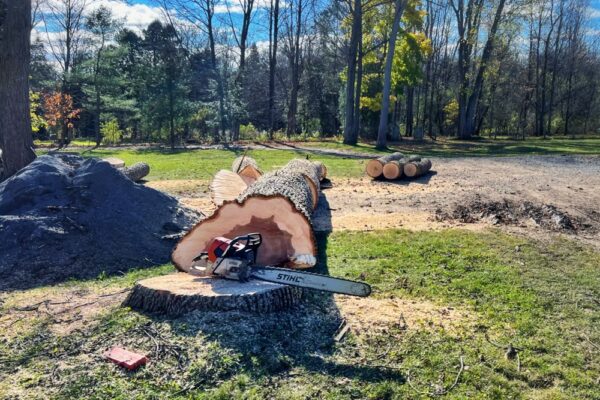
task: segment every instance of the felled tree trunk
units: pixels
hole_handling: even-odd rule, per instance
[[[423,160],[406,163],[404,166],[404,174],[408,177],[417,177],[425,174],[431,169],[432,165],[431,161],[428,159],[421,159]]]
[[[255,232],[262,233],[263,243],[258,252],[257,262],[261,265],[285,266],[295,268],[309,268],[316,264],[316,245],[310,220],[319,192],[318,182],[313,181],[319,174],[317,165],[305,160],[301,162],[291,162],[282,169],[264,175],[253,184],[247,187],[235,200],[227,201],[210,217],[202,221],[183,237],[174,250],[172,256],[173,263],[179,270],[187,272],[192,267],[194,258],[204,251],[215,237],[221,236],[229,238]]]
[[[238,310],[256,312],[267,312],[280,310],[288,308],[298,303],[302,296],[302,289],[289,286],[255,280],[242,283],[237,281],[215,278],[199,277],[185,273],[177,273],[145,279],[138,282],[125,300],[123,305],[140,311],[163,314],[168,316],[175,317],[194,311],[219,311]]]
[[[150,168],[148,164],[143,162],[138,162],[131,166],[121,169],[121,172],[131,180],[134,182],[138,182],[150,173]]]
[[[397,152],[375,159],[371,160],[367,163],[366,168],[366,172],[370,177],[375,178],[380,178],[383,174],[383,168],[385,164],[391,161],[399,160],[405,157],[402,153]]]

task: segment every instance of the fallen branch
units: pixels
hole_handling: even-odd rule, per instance
[[[423,395],[434,396],[441,396],[447,394],[457,386],[461,375],[464,370],[464,359],[462,355],[460,357],[460,368],[458,372],[452,385],[447,388],[439,387],[433,392],[427,391],[423,391],[416,388],[411,381],[411,370],[408,370],[407,375],[407,382],[412,389],[419,394]]]

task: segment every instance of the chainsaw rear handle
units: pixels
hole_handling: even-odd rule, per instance
[[[221,257],[224,258],[230,256],[235,256],[241,253],[246,253],[252,250],[253,257],[252,262],[256,264],[257,251],[262,242],[262,237],[260,233],[248,233],[250,234],[238,236],[231,240],[227,248]],[[236,246],[238,243],[243,246]]]

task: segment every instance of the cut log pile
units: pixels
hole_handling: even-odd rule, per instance
[[[316,245],[311,223],[311,218],[320,194],[320,180],[327,175],[323,164],[301,159],[293,160],[280,169],[260,176],[249,185],[240,174],[252,169],[252,173],[260,171],[255,160],[246,156],[233,162],[233,171],[218,171],[211,185],[213,199],[219,207],[212,216],[202,221],[183,237],[173,252],[172,261],[180,271],[188,272],[194,263],[193,259],[203,251],[215,237],[221,236],[230,238],[258,231],[263,236],[263,243],[258,253],[257,264],[298,268],[310,268],[316,264]]]
[[[408,178],[415,178],[427,174],[430,170],[432,166],[431,160],[415,156],[406,156],[399,152],[396,152],[379,158],[370,160],[366,166],[366,171],[367,175],[374,179],[381,179],[394,180],[402,178],[404,176]]]

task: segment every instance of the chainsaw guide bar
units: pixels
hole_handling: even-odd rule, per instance
[[[252,233],[247,235],[239,236],[231,240],[221,237],[215,238],[206,252],[202,253],[194,259],[195,265],[191,268],[190,273],[202,276],[217,276],[222,278],[244,282],[250,279],[255,279],[292,286],[355,296],[366,297],[371,293],[371,287],[365,283],[313,273],[288,269],[256,265],[256,257],[258,249],[263,240],[259,233]]]

